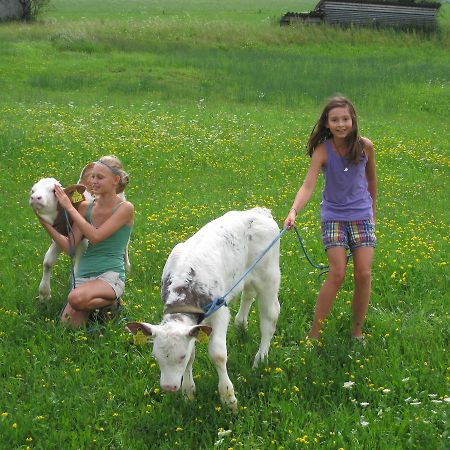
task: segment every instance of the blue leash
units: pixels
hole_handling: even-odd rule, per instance
[[[325,265],[316,263],[310,258],[308,254],[302,238],[297,228],[298,227],[293,226],[294,230],[297,236],[298,241],[300,244],[306,258],[312,267],[313,267],[322,271],[318,274],[318,278],[319,278],[329,271],[329,265]],[[346,263],[347,265],[349,260],[352,256],[352,253],[351,253],[347,255]]]
[[[288,227],[286,226],[264,251],[252,264],[232,287],[223,295],[216,298],[202,308],[204,313],[202,320],[208,317],[218,310],[221,306],[227,306],[226,298],[237,285],[250,273],[259,262],[288,229]],[[319,264],[315,262],[309,257],[302,238],[297,228],[294,225],[294,229],[297,236],[297,239],[303,251],[306,258],[312,267],[321,270],[321,272],[318,277],[319,278],[330,270],[328,265]],[[351,252],[347,257],[347,263],[352,256]]]
[[[269,245],[264,251],[252,264],[244,273],[232,287],[223,295],[215,299],[206,305],[202,308],[205,312],[203,316],[203,319],[208,317],[218,310],[221,306],[227,306],[226,298],[237,285],[250,273],[259,262],[288,229],[286,226],[278,235]]]

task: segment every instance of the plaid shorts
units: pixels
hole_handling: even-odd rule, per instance
[[[371,218],[366,220],[350,221],[326,221],[321,224],[323,242],[326,250],[333,247],[344,247],[351,250],[360,247],[376,247],[375,224]]]

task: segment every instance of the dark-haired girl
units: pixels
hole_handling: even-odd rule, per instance
[[[329,272],[318,294],[313,321],[309,335],[311,339],[319,339],[323,321],[327,318],[338,291],[345,277],[347,248],[352,252],[354,265],[354,290],[352,302],[353,324],[352,336],[359,339],[363,337],[363,325],[368,308],[371,290],[371,271],[376,241],[375,232],[375,207],[377,184],[373,144],[370,140],[359,135],[356,113],[352,103],[344,97],[336,96],[329,100],[314,127],[310,136],[307,147],[311,162],[304,181],[296,195],[291,208],[285,220],[285,226],[293,228],[298,213],[303,209],[313,194],[319,174],[322,170],[325,180],[321,206],[321,218],[322,238],[326,250],[329,266]]]

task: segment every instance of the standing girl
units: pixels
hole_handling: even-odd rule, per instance
[[[322,238],[326,250],[329,266],[328,275],[318,294],[313,321],[309,335],[311,339],[319,339],[322,323],[327,317],[345,276],[346,264],[346,250],[351,249],[354,263],[354,292],[352,302],[353,327],[352,334],[353,338],[362,338],[363,325],[368,308],[371,290],[371,270],[376,240],[375,235],[375,207],[377,184],[373,144],[370,140],[359,135],[355,110],[350,101],[343,97],[337,96],[330,99],[312,130],[307,147],[311,162],[304,181],[296,195],[292,207],[285,220],[285,226],[290,228],[294,226],[297,214],[303,209],[313,194],[319,173],[323,171],[325,182],[321,205],[321,218]]]
[[[60,186],[55,185],[55,194],[59,202],[73,220],[72,237],[66,237],[59,233],[49,224],[40,219],[43,226],[51,237],[66,253],[70,253],[71,246],[76,246],[84,237],[89,241],[87,249],[81,256],[76,267],[75,280],[75,288],[69,293],[68,300],[61,317],[62,322],[75,326],[85,325],[92,311],[99,308],[116,306],[125,286],[125,276],[124,257],[134,220],[134,207],[130,202],[124,201],[118,196],[116,192],[122,192],[128,183],[128,176],[124,171],[120,161],[112,156],[105,156],[96,161],[90,180],[95,198],[93,202],[89,203],[85,201],[80,204],[78,212],[74,207],[68,197]]]

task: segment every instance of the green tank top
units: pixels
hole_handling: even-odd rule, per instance
[[[104,240],[96,244],[92,244],[89,242],[86,250],[81,256],[77,266],[76,277],[95,277],[109,271],[113,271],[119,273],[120,278],[125,282],[125,272],[124,261],[125,251],[132,229],[130,225],[124,225],[113,234]],[[94,202],[88,205],[86,212],[86,220],[90,223],[92,223],[91,219],[92,209]],[[113,214],[122,203],[113,207]]]

